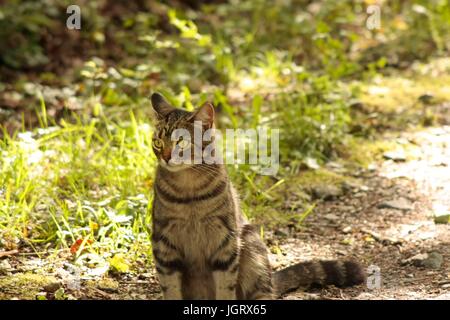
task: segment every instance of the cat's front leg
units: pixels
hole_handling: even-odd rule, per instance
[[[213,274],[214,279],[216,288],[216,300],[236,300],[237,272],[232,272],[232,269],[227,271],[214,271]]]
[[[228,235],[229,239],[225,240],[227,242],[225,245],[221,245],[214,256],[211,262],[211,266],[213,271],[213,276],[215,284],[216,299],[221,300],[236,300],[236,290],[238,277],[239,263],[239,247],[238,242],[234,235]]]
[[[181,276],[181,272],[175,272],[169,275],[158,272],[158,276],[160,284],[161,289],[163,293],[164,300],[182,300]]]
[[[170,243],[170,240],[163,236],[154,234],[153,237],[153,255],[160,285],[165,300],[179,300],[183,299],[182,292],[182,273],[184,269],[184,264],[181,255],[176,247]]]

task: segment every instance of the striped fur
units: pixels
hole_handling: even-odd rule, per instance
[[[180,168],[171,166],[170,152],[176,142],[170,141],[171,132],[178,127],[193,131],[192,120],[201,120],[205,122],[204,128],[213,127],[214,111],[209,103],[192,113],[173,108],[158,94],[153,94],[152,101],[157,120],[153,149],[159,161],[154,186],[152,238],[154,260],[162,291],[165,299],[269,299],[299,287],[309,287],[314,284],[323,285],[327,284],[348,285],[360,282],[363,276],[359,265],[348,262],[312,262],[295,265],[284,270],[274,273],[272,286],[272,274],[268,259],[267,250],[256,229],[248,224],[241,212],[238,197],[229,179],[224,165],[214,164],[183,164]]]
[[[353,261],[311,261],[309,262],[299,263],[276,272],[273,274],[274,290],[275,294],[279,296],[294,290],[301,289],[306,290],[315,287],[322,287],[328,285],[334,285],[338,287],[348,287],[362,283],[365,279],[365,275],[364,271],[360,265]]]

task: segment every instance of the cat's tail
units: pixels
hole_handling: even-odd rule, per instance
[[[305,290],[315,286],[319,286],[334,285],[338,287],[346,287],[356,285],[364,282],[366,278],[366,274],[362,265],[353,261],[346,261],[335,260],[331,261],[311,261],[299,263],[273,273],[272,278],[274,293],[278,296],[283,294],[300,288]]]

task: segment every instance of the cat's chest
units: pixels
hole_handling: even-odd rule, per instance
[[[219,219],[212,218],[210,219],[193,219],[182,221],[178,221],[174,225],[172,229],[176,244],[182,251],[184,256],[187,261],[197,265],[206,263],[214,253],[227,235],[227,230],[223,225]]]

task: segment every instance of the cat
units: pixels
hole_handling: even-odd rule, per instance
[[[172,134],[175,129],[185,129],[193,136],[195,126],[194,122],[201,123],[200,129],[204,132],[214,128],[214,106],[210,103],[206,103],[192,112],[176,108],[169,104],[161,94],[155,93],[150,97],[155,116],[155,131],[152,141],[153,150],[158,160],[154,185],[154,196],[152,214],[152,241],[154,261],[164,299],[273,299],[298,288],[308,288],[312,286],[332,284],[343,287],[362,283],[366,277],[360,264],[352,261],[312,261],[297,264],[273,273],[269,263],[267,249],[256,228],[248,223],[241,212],[238,195],[228,177],[225,165],[216,163],[195,163],[188,161],[181,163],[172,152],[176,147],[177,151],[205,147],[204,142],[192,142],[187,139],[173,139]]]

